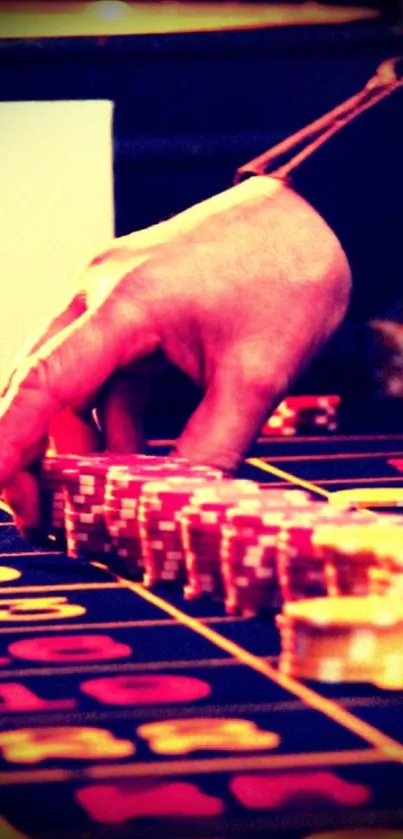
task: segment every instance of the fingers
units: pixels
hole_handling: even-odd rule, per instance
[[[121,372],[114,374],[103,391],[97,411],[103,433],[105,448],[109,451],[122,454],[142,452],[145,448],[145,441],[143,425],[143,412],[149,397],[150,389],[150,377],[137,375],[131,372]]]
[[[30,356],[37,351],[50,339],[68,326],[84,313],[85,309],[85,302],[82,295],[76,295],[69,303],[66,308],[50,321],[45,328],[43,328],[30,338],[30,339],[22,348],[15,361],[16,368]],[[11,384],[12,374],[2,390],[0,395],[4,396]]]
[[[86,313],[49,340],[17,371],[0,406],[0,486],[7,484],[18,469],[29,463],[29,452],[36,443],[47,436],[53,419],[67,406],[73,408],[84,404],[106,381],[119,367],[154,351],[158,345],[158,340],[151,330],[143,312],[133,305],[128,306],[115,300],[112,295],[94,311]]]
[[[57,415],[51,424],[49,430],[49,440],[51,449],[60,454],[80,454],[84,455],[102,450],[101,449],[101,436],[90,416],[86,419],[76,413],[71,408],[66,408]]]
[[[34,475],[27,471],[21,471],[15,475],[13,479],[3,491],[3,497],[6,502],[13,511],[15,522],[19,530],[29,539],[33,542],[42,541],[42,535],[38,535],[41,528],[41,514],[39,488],[39,484]]]
[[[265,362],[259,362],[254,354],[245,364],[245,354],[243,351],[240,356],[234,355],[230,362],[223,364],[215,374],[202,401],[188,422],[177,443],[177,451],[191,461],[214,466],[227,471],[234,471],[258,433],[268,412],[273,409],[281,397],[283,389],[278,383],[278,378],[269,365],[269,352],[265,357]]]

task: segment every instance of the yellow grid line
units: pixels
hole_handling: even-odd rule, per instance
[[[239,661],[228,658],[199,659],[159,661],[148,662],[147,660],[143,661],[129,662],[119,664],[113,662],[103,665],[90,664],[73,666],[57,666],[57,670],[53,667],[36,667],[6,670],[0,669],[0,679],[12,678],[47,677],[74,675],[82,675],[86,676],[95,673],[128,673],[140,671],[146,673],[151,670],[172,669],[209,668],[239,666]]]
[[[39,557],[60,556],[66,558],[65,554],[62,553],[62,551],[51,551],[45,550],[42,552],[33,551],[17,552],[10,552],[0,553],[0,559],[6,558],[9,559],[14,559],[30,557],[30,558],[34,557],[39,558]]]
[[[7,503],[3,500],[0,499],[0,510],[2,510],[8,514],[12,516],[13,516],[13,513],[11,509]]]
[[[312,768],[318,766],[337,766],[368,765],[385,762],[385,756],[378,749],[360,749],[331,752],[316,752],[295,754],[261,755],[251,756],[243,754],[235,757],[210,758],[202,761],[198,759],[120,764],[97,765],[76,770],[60,769],[45,769],[21,770],[0,773],[0,786],[33,783],[51,783],[81,781],[88,779],[102,779],[123,777],[174,776],[185,774],[209,774],[214,772],[255,771],[270,769]]]
[[[330,496],[330,492],[316,486],[315,484],[293,475],[293,474],[274,466],[260,458],[249,458],[245,462],[267,473],[283,479],[288,483],[295,484],[314,493],[318,494],[328,499]]]
[[[155,618],[157,619],[150,619],[127,621],[91,622],[86,623],[56,624],[51,625],[47,624],[41,625],[27,624],[24,626],[12,626],[0,627],[0,634],[10,634],[8,635],[36,633],[38,634],[47,633],[59,633],[82,630],[99,629],[105,630],[110,629],[149,628],[168,626],[178,626],[178,621],[174,619]],[[242,617],[214,616],[199,618],[201,623],[227,623],[242,622],[246,620]]]
[[[24,594],[29,593],[38,594],[46,592],[59,591],[83,591],[109,589],[122,589],[121,582],[89,583],[72,583],[43,585],[19,586],[7,586],[0,582],[0,596],[11,594]]]

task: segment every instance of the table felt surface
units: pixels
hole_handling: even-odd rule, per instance
[[[0,511],[0,804],[0,839],[74,839],[125,839],[129,837],[184,839],[223,839],[276,836],[300,839],[331,831],[361,828],[369,838],[373,829],[390,827],[403,836],[403,694],[364,684],[303,683],[282,677],[276,668],[279,640],[274,620],[229,618],[220,603],[186,602],[178,590],[147,592],[141,585],[113,574],[100,564],[71,561],[61,553],[36,551],[18,534],[7,513]],[[242,465],[240,474],[279,485],[306,482],[320,493],[346,487],[403,485],[403,475],[387,461],[403,456],[403,435],[358,435],[260,440],[252,454],[260,460]],[[164,451],[163,441],[154,451]]]

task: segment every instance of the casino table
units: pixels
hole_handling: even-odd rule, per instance
[[[274,620],[229,618],[220,603],[184,600],[176,588],[149,590],[108,570],[101,557],[90,565],[54,551],[39,551],[23,540],[6,512],[0,513],[0,697],[2,712],[0,726],[0,836],[9,839],[129,838],[216,839],[277,836],[299,839],[342,831],[345,837],[403,837],[403,752],[402,693],[365,684],[299,682],[277,670],[279,640]],[[325,436],[260,439],[240,474],[280,486],[304,486],[320,496],[345,487],[402,485],[401,463],[390,464],[403,456],[403,434],[336,434]],[[167,441],[159,441],[152,451],[164,453]]]

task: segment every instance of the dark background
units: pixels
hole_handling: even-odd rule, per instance
[[[114,157],[116,229],[117,236],[150,225],[231,185],[236,167],[280,141],[362,88],[382,60],[402,52],[401,33],[396,25],[399,15],[399,2],[384,2],[379,20],[333,25],[294,26],[251,30],[157,35],[14,40],[0,40],[0,101],[109,98],[114,102]],[[157,408],[152,411],[152,434],[161,427],[161,407],[169,396],[176,404],[172,428],[164,415],[164,431],[175,433],[180,424],[177,414],[186,414],[198,396],[189,388],[176,399],[172,382],[158,384]],[[332,391],[337,388],[345,361],[338,362],[333,355],[329,363],[325,356],[310,377],[306,387]],[[401,212],[401,194],[395,194],[379,221],[386,231],[391,219]],[[342,142],[332,170],[335,180],[344,166],[347,151]],[[348,200],[336,211],[343,215],[343,224],[356,224]],[[378,148],[384,127],[381,123],[365,142]],[[351,388],[357,383],[351,370]]]

